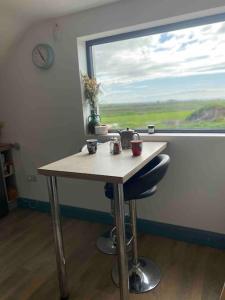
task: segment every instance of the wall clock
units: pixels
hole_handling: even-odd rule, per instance
[[[53,49],[50,45],[46,44],[39,44],[35,46],[32,52],[32,60],[35,66],[41,69],[48,69],[53,65],[54,59],[54,53]]]

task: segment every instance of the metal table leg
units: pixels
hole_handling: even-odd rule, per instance
[[[129,290],[128,271],[128,267],[126,251],[125,229],[124,210],[124,201],[123,188],[123,184],[114,184],[114,189],[115,211],[116,225],[117,231],[117,235],[118,257],[119,277],[120,295],[120,299],[123,300],[128,300],[129,298]]]
[[[53,228],[54,240],[55,244],[56,260],[57,264],[58,276],[60,291],[61,299],[68,299],[69,295],[67,283],[66,268],[66,264],[64,250],[61,223],[59,205],[58,199],[57,186],[57,181],[55,176],[48,176],[47,179],[49,195],[49,197],[51,208],[52,224]]]

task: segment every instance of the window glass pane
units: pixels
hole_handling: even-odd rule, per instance
[[[225,21],[212,24],[204,25],[157,34],[93,46],[93,58],[95,75],[97,79],[101,83],[102,93],[99,98],[99,108],[103,123],[109,124],[114,128],[145,128],[149,124],[155,124],[158,129],[225,129]]]

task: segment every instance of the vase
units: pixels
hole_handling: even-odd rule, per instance
[[[88,132],[92,134],[96,133],[95,132],[95,126],[99,125],[100,123],[100,115],[96,113],[94,109],[93,110],[92,108],[91,113],[88,118]]]

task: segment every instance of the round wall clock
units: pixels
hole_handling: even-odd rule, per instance
[[[42,69],[49,69],[52,65],[54,61],[54,53],[53,49],[50,45],[46,44],[39,44],[35,46],[32,52],[32,59],[35,66]]]

